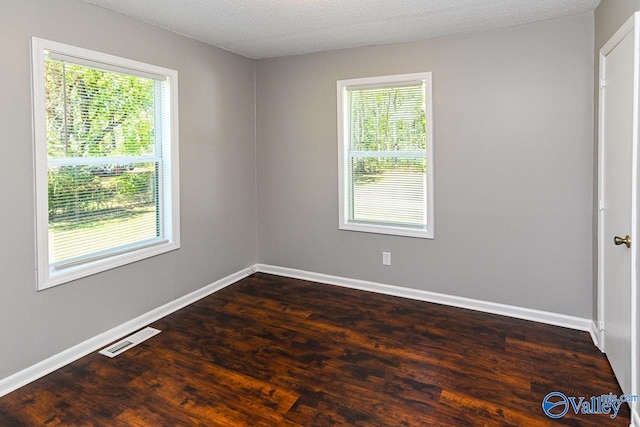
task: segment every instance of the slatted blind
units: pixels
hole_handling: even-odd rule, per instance
[[[347,188],[349,222],[380,224],[423,229],[427,219],[426,128],[425,109],[425,88],[421,81],[389,86],[362,87],[354,86],[346,88],[346,106],[348,113],[348,140],[347,156],[349,180]]]
[[[45,59],[46,122],[48,165],[49,263],[54,268],[60,269],[154,244],[163,241],[163,219],[162,181],[164,177],[162,155],[162,142],[165,119],[161,105],[167,102],[165,83],[163,79],[84,60],[80,61],[49,54]]]

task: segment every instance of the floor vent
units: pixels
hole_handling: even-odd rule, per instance
[[[156,335],[162,331],[151,327],[146,328],[141,330],[102,350],[99,353],[112,358],[116,356],[150,338]]]

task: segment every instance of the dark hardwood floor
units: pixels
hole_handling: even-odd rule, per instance
[[[608,362],[591,341],[588,333],[460,309],[263,274],[256,274],[153,324],[162,333],[112,359],[94,353],[0,399],[0,426],[83,425],[112,426],[265,426],[373,425],[378,426],[533,426],[556,425],[583,426],[629,426],[629,412],[626,404],[614,420],[606,415],[575,415],[572,410],[556,421],[543,414],[541,402],[548,393],[557,390],[569,396],[597,396],[610,393],[621,394]]]

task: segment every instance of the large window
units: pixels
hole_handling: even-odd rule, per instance
[[[177,72],[163,68],[45,40],[34,38],[32,42],[35,147],[36,208],[38,271],[38,289],[43,289],[175,249],[179,247],[178,155],[177,112]]]
[[[431,73],[418,73],[413,74],[344,80],[338,81],[339,173],[339,227],[346,230],[359,231],[425,238],[434,238],[433,150],[432,141],[433,124],[431,110]]]

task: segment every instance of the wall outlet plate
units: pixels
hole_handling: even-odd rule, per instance
[[[382,261],[383,265],[390,266],[391,264],[391,253],[389,252],[382,252]]]

